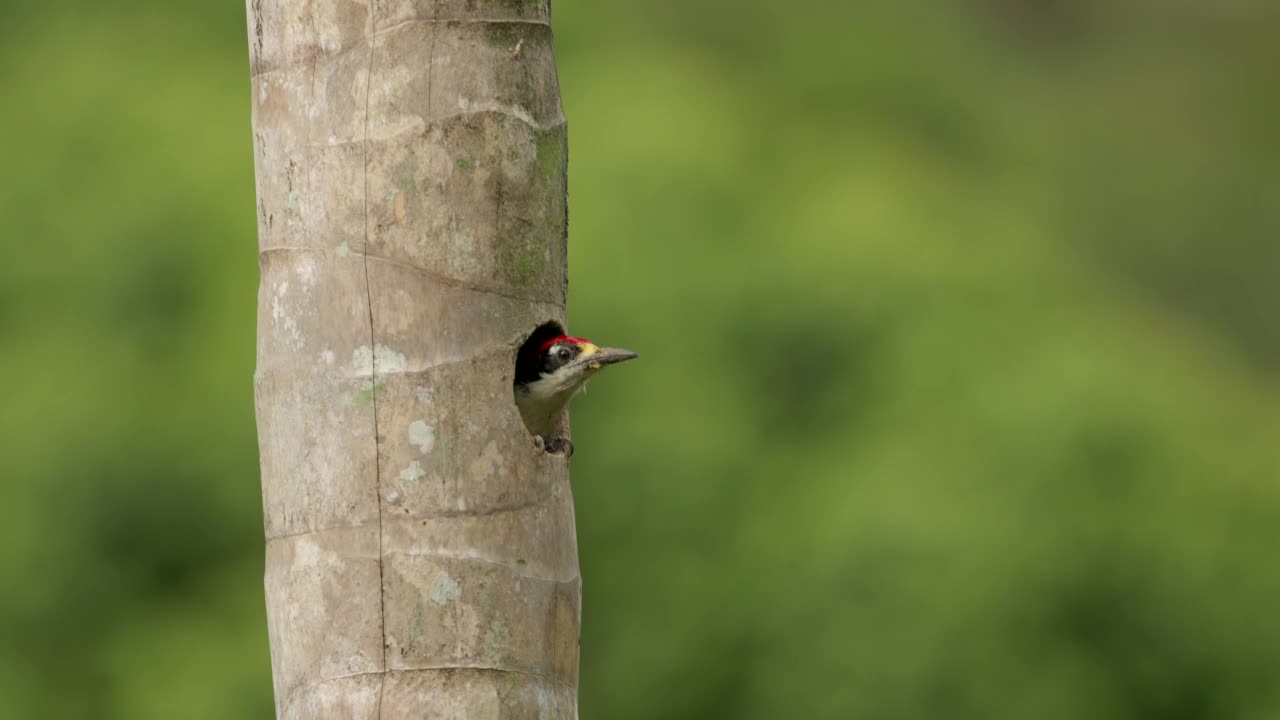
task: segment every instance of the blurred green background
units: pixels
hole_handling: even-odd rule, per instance
[[[1280,83],[1280,5],[1267,2],[1091,0],[558,2],[556,44],[571,145],[571,319],[574,332],[641,351],[644,359],[597,383],[576,405],[574,474],[584,587],[581,713],[587,720],[837,718],[1280,718],[1280,322]],[[252,391],[257,274],[246,28],[241,2],[6,2],[0,8],[0,236],[0,375],[7,379],[0,421],[0,716],[7,718],[269,718],[272,706],[261,579],[263,548]]]

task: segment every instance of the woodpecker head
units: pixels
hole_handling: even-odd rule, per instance
[[[636,358],[638,353],[623,349],[600,347],[585,339],[560,334],[523,348],[517,358],[514,383],[516,404],[529,431],[534,435],[549,440],[557,428],[561,411],[577,391],[583,388],[587,381],[606,366]]]

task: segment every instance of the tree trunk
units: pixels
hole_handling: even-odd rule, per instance
[[[552,51],[549,0],[248,0],[261,273],[256,388],[267,548],[265,581],[277,716],[281,718],[576,718],[580,592],[572,500],[565,459],[536,452],[513,404],[514,353],[540,323],[563,323],[566,294],[566,136]]]

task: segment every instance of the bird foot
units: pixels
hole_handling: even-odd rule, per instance
[[[534,444],[537,449],[552,455],[563,455],[567,458],[572,456],[575,448],[569,439],[562,436],[555,437],[548,441],[540,435],[534,437]]]

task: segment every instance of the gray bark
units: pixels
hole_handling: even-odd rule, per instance
[[[516,347],[539,323],[563,322],[566,293],[566,136],[552,51],[549,0],[248,0],[261,273],[256,388],[267,548],[265,582],[277,717],[287,718],[576,718],[580,591],[572,500],[566,459],[537,452],[514,407],[511,384]]]

